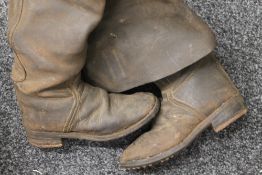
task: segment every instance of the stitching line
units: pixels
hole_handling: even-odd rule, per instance
[[[71,93],[73,97],[73,101],[74,99],[73,103],[72,108],[68,117],[65,123],[63,130],[63,132],[69,132],[70,130],[70,126],[69,128],[72,119],[74,116],[76,112],[77,104],[78,106],[76,94],[74,92],[73,88],[70,84],[69,82],[69,87],[68,89]]]
[[[18,60],[23,70],[25,75],[23,79],[24,80],[16,81],[17,82],[21,82],[25,80],[27,75],[25,67],[22,62],[20,57],[16,51],[15,48],[14,39],[14,35],[18,28],[18,27],[22,20],[22,17],[24,9],[24,0],[21,0],[20,9],[20,11],[17,22],[16,23],[11,30],[8,36],[10,41],[10,46],[14,49],[13,51],[16,56],[17,60]]]

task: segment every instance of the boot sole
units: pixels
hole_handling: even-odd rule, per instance
[[[69,133],[55,132],[41,132],[37,131],[27,130],[27,135],[29,143],[34,146],[41,148],[53,148],[62,147],[63,145],[62,139],[65,138],[77,139],[81,139],[93,141],[108,141],[117,139],[125,136],[137,130],[146,124],[155,117],[160,108],[160,104],[157,98],[155,98],[155,102],[153,107],[150,110],[145,116],[145,117],[133,125],[127,128],[125,128],[117,132],[111,134],[103,135],[96,135],[93,133],[70,132]]]
[[[240,96],[235,96],[224,103],[215,111],[210,115],[207,118],[194,128],[194,129],[181,143],[162,153],[151,157],[147,157],[146,159],[135,160],[126,162],[124,163],[119,163],[122,168],[137,170],[138,169],[150,167],[156,164],[160,164],[172,158],[181,151],[190,145],[193,141],[196,138],[207,128],[211,125],[215,132],[218,132],[224,129],[228,126],[247,113],[247,108],[244,104],[243,98]]]

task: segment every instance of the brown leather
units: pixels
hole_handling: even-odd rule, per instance
[[[23,123],[28,133],[28,137],[35,142],[35,146],[52,147],[52,143],[57,143],[60,137],[81,138],[88,138],[95,140],[108,140],[117,138],[126,135],[140,127],[151,119],[158,110],[158,104],[157,100],[153,95],[145,93],[139,93],[132,95],[108,94],[105,90],[83,83],[80,77],[80,73],[86,60],[87,42],[88,35],[94,28],[100,20],[104,9],[105,0],[80,0],[76,1],[70,0],[11,0],[9,6],[9,42],[15,53],[15,61],[12,72],[12,78],[15,83],[17,98],[23,114]],[[62,134],[60,133],[68,133],[68,135]]]
[[[182,0],[109,0],[107,4],[103,20],[101,22],[92,34],[89,41],[90,45],[88,55],[91,59],[86,65],[86,70],[85,74],[93,83],[110,91],[114,92],[118,92],[126,90],[151,82],[158,80],[179,71],[197,61],[211,52],[215,46],[215,41],[213,33],[205,23],[193,12],[189,8]]]
[[[161,108],[159,115],[151,130],[142,135],[129,146],[124,152],[120,161],[122,166],[127,167],[136,167],[150,165],[157,162],[163,161],[171,157],[179,151],[189,145],[195,137],[201,133],[204,129],[212,124],[213,128],[217,131],[221,130],[232,122],[247,112],[246,107],[244,105],[243,100],[238,91],[224,71],[220,64],[218,62],[213,56],[210,55],[182,71],[169,77],[162,79],[156,83],[160,87],[163,97]]]

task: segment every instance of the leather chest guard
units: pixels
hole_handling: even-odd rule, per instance
[[[183,0],[108,0],[103,19],[90,37],[88,55],[84,73],[86,78],[96,85],[113,92],[120,92],[151,82],[158,80],[175,73],[197,61],[211,52],[216,45],[214,35],[207,25],[185,4]]]

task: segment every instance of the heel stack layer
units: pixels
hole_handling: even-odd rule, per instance
[[[215,112],[215,116],[212,122],[212,126],[215,132],[218,132],[224,129],[232,123],[234,122],[245,114],[247,113],[247,108],[244,103],[243,98],[239,95],[240,96],[236,96],[230,99],[226,102]]]
[[[28,141],[31,145],[41,148],[55,148],[62,147],[63,145],[62,139],[60,138],[53,138],[39,137],[35,137],[28,135]]]

